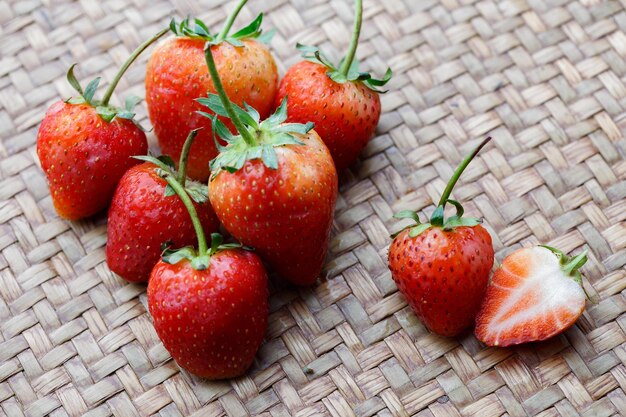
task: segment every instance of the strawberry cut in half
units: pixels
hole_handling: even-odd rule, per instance
[[[582,287],[582,277],[578,269],[587,261],[586,251],[572,258],[568,257],[558,249],[545,246],[536,246],[517,250],[506,257],[494,274],[488,288],[480,311],[477,316],[475,334],[478,339],[490,346],[509,346],[528,342],[545,340],[562,332],[574,324],[584,311],[586,295]]]

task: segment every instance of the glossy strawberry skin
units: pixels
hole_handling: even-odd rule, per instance
[[[115,193],[108,213],[107,244],[106,248],[107,264],[112,271],[131,282],[144,282],[148,280],[151,270],[159,260],[162,251],[161,245],[166,242],[170,242],[173,248],[195,245],[196,235],[189,215],[181,200],[176,196],[164,196],[166,181],[156,173],[154,164],[147,162],[129,169],[121,179]],[[206,235],[218,231],[219,223],[209,201],[202,204],[193,202]]]
[[[298,285],[310,285],[319,277],[325,260],[337,193],[337,176],[330,153],[315,131],[311,131],[304,137],[298,137],[307,145],[291,145],[276,147],[279,169],[273,170],[265,166],[260,159],[247,161],[241,169],[234,173],[222,171],[209,184],[209,197],[218,217],[229,233],[245,245],[250,246],[284,278]]]
[[[389,265],[394,280],[418,318],[433,332],[443,336],[455,336],[472,326],[487,287],[490,271],[493,265],[494,253],[490,235],[481,225],[457,227],[454,231],[445,231],[433,226],[412,239],[409,235],[409,229],[402,231],[393,241],[389,250]]]
[[[267,276],[260,259],[253,253],[238,249],[218,252],[212,256],[209,267],[204,270],[194,270],[187,259],[172,265],[159,261],[152,271],[148,286],[148,303],[157,333],[166,348],[181,367],[198,376],[211,379],[231,378],[240,375],[250,366],[261,343],[267,326],[268,312]]]
[[[145,133],[129,120],[115,118],[109,123],[103,120],[89,104],[69,104],[59,100],[49,108],[40,126],[37,139],[37,153],[43,170],[47,177],[54,206],[59,216],[72,220],[88,217],[101,211],[109,205],[118,182],[127,169],[139,163],[132,156],[145,154],[148,148]]]
[[[197,103],[194,99],[207,96],[207,92],[215,92],[205,61],[204,50],[205,41],[198,39],[176,37],[167,39],[156,47],[147,65],[146,84],[146,99],[150,118],[163,153],[171,156],[174,160],[178,160],[185,140],[190,130],[203,127],[191,148],[188,165],[188,176],[197,180],[204,181],[209,177],[209,163],[217,154],[212,132],[210,119],[196,114],[198,110],[207,110]],[[263,119],[272,111],[278,83],[278,71],[274,60],[266,47],[261,43],[254,40],[244,40],[244,47],[235,47],[226,42],[212,47],[216,65],[227,94],[234,103],[242,106],[244,101],[258,111]],[[232,128],[229,120],[221,120]]]
[[[379,94],[373,91],[360,82],[352,82],[338,83],[330,79],[326,74],[328,70],[325,66],[307,61],[302,61],[290,68],[281,82],[275,104],[276,108],[281,103],[284,97],[288,96],[288,121],[303,123],[311,121],[315,124],[315,129],[331,152],[338,172],[348,167],[355,161],[374,133],[380,117],[381,109]]]

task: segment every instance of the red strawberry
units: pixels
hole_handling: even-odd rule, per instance
[[[54,206],[59,216],[69,219],[78,219],[90,216],[104,209],[109,205],[117,183],[127,169],[138,163],[131,156],[147,153],[147,140],[145,134],[133,121],[133,107],[139,100],[133,96],[128,98],[124,109],[111,106],[109,100],[122,75],[142,51],[167,31],[164,30],[139,46],[122,67],[100,101],[93,98],[101,78],[93,79],[83,91],[73,72],[74,64],[70,68],[67,75],[69,83],[80,93],[79,97],[54,103],[48,110],[40,126],[37,139],[37,153],[43,170],[47,177]]]
[[[193,100],[215,90],[204,61],[204,46],[207,41],[214,41],[212,48],[220,75],[224,80],[227,92],[233,101],[242,106],[244,102],[256,108],[264,118],[271,112],[278,83],[278,74],[275,62],[264,43],[269,41],[267,34],[261,35],[262,14],[249,26],[232,35],[226,35],[242,3],[231,16],[221,35],[211,36],[202,22],[196,19],[193,28],[186,19],[178,26],[172,23],[172,29],[177,37],[168,39],[158,45],[148,62],[146,78],[146,98],[152,123],[162,152],[178,159],[188,131],[204,126],[193,146],[189,162],[189,177],[204,181],[209,177],[209,162],[218,154],[212,137],[210,120],[196,113],[202,107]]]
[[[173,162],[168,158],[140,157],[148,162],[135,166],[127,171],[119,182],[108,213],[108,234],[106,250],[108,266],[111,270],[130,282],[147,281],[151,271],[160,258],[162,250],[161,246],[167,242],[175,247],[192,245],[195,240],[193,225],[181,200],[174,196],[163,177],[165,172],[178,176],[178,180],[186,188],[194,201],[194,205],[205,232],[216,232],[219,227],[219,222],[208,200],[208,189],[206,185],[185,180],[185,163],[181,162],[181,168],[179,174],[174,171]],[[181,155],[186,158],[190,144],[197,132],[193,130],[188,139],[189,143]]]
[[[284,123],[286,116],[286,103],[280,106],[275,114],[261,122],[257,111],[247,106],[247,112],[231,103],[224,92],[217,74],[210,47],[206,51],[207,63],[220,97],[213,95],[199,101],[221,116],[228,114],[239,132],[239,136],[233,136],[223,124],[214,117],[213,122],[217,132],[228,144],[211,164],[212,176],[209,185],[209,198],[220,220],[231,234],[244,244],[252,247],[282,276],[295,284],[306,285],[313,283],[320,274],[327,250],[337,192],[337,174],[328,150],[310,124],[305,125]]]
[[[506,257],[494,274],[488,288],[480,311],[476,319],[475,336],[489,346],[507,346],[528,342],[545,340],[562,332],[574,324],[584,311],[586,297],[582,285],[582,278],[578,269],[587,261],[586,251],[573,258],[568,258],[563,252],[544,245],[517,250]]]
[[[298,44],[297,48],[303,52],[303,56],[306,60],[295,65],[289,69],[281,82],[275,104],[277,106],[288,96],[288,121],[302,123],[313,122],[317,131],[330,151],[339,172],[354,162],[373,134],[380,118],[381,107],[378,87],[385,85],[392,76],[389,68],[382,80],[373,79],[370,74],[359,72],[358,63],[355,57],[361,27],[362,1],[356,0],[356,12],[353,35],[348,53],[336,68],[317,48]]]
[[[393,217],[414,219],[417,224],[402,231],[395,237],[390,247],[388,261],[394,280],[417,316],[432,332],[445,336],[455,336],[472,325],[486,289],[494,258],[494,252],[490,235],[480,224],[480,219],[463,218],[463,209],[460,203],[448,198],[460,175],[472,159],[491,138],[487,138],[462,162],[449,182],[429,223],[420,224],[418,215],[411,211],[404,211]],[[444,209],[447,202],[453,204],[457,210],[457,214],[444,220]]]
[[[229,378],[241,375],[251,364],[264,336],[268,317],[268,302],[267,275],[259,258],[254,254],[232,244],[221,245],[222,239],[219,234],[212,235],[211,247],[207,249],[207,243],[194,206],[182,186],[170,174],[166,174],[166,180],[183,201],[189,212],[198,236],[199,250],[189,247],[166,253],[152,271],[148,286],[148,305],[157,332],[165,347],[181,367],[196,375],[211,379]]]

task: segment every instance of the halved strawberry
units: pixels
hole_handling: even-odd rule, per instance
[[[478,339],[490,346],[508,346],[528,342],[545,340],[562,332],[574,324],[581,315],[585,307],[586,295],[582,287],[582,277],[578,270],[587,260],[586,251],[572,258],[568,257],[560,250],[545,246],[536,246],[517,250],[506,257],[492,278],[480,311],[477,316],[475,334]]]

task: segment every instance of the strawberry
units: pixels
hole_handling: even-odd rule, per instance
[[[94,96],[100,81],[99,77],[90,82],[84,90],[75,77],[73,71],[75,64],[70,67],[67,74],[68,82],[81,96],[64,101],[55,102],[48,110],[40,126],[37,138],[37,153],[43,170],[47,178],[54,206],[60,217],[73,220],[90,216],[104,209],[109,205],[117,183],[127,169],[138,163],[132,156],[147,153],[147,141],[145,133],[133,121],[134,114],[133,108],[140,99],[133,97],[127,98],[123,109],[112,106],[109,102],[114,90],[122,76],[139,54],[158,38],[166,33],[165,29],[139,46],[124,64],[106,91],[102,100],[95,100]]]
[[[149,310],[154,322],[155,330],[166,348],[179,366],[198,376],[213,379],[229,378],[241,375],[251,364],[264,336],[268,318],[268,298],[267,275],[260,259],[254,254],[235,244],[223,244],[221,235],[213,233],[209,249],[193,203],[182,186],[168,171],[164,176],[168,184],[181,199],[188,210],[198,237],[198,250],[188,247],[173,251],[167,251],[151,272],[147,293]]]
[[[388,263],[394,280],[417,316],[432,332],[445,336],[456,336],[472,325],[486,289],[494,258],[494,252],[490,235],[480,224],[481,220],[473,218],[463,218],[463,206],[457,201],[449,199],[451,191],[465,168],[490,138],[487,138],[469,155],[463,161],[453,175],[428,223],[420,224],[417,213],[409,210],[398,213],[393,217],[413,219],[417,224],[404,229],[394,239],[389,249]],[[455,215],[445,219],[444,212],[446,202],[454,205],[457,211]]]
[[[148,162],[133,167],[126,172],[120,181],[114,195],[108,214],[107,243],[106,247],[107,263],[111,270],[130,282],[147,281],[151,271],[160,258],[162,245],[167,243],[177,247],[192,245],[195,239],[192,223],[181,200],[173,196],[173,192],[163,177],[165,172],[176,176],[193,200],[202,225],[206,232],[218,231],[219,223],[208,200],[208,189],[206,185],[191,181],[186,181],[185,168],[189,147],[198,132],[191,131],[181,157],[179,173],[175,171],[173,162],[167,157],[142,156],[137,158]]]
[[[481,308],[476,318],[475,336],[489,346],[508,346],[528,342],[545,340],[562,332],[574,324],[582,314],[585,308],[586,295],[582,287],[582,277],[578,269],[587,261],[586,251],[571,259],[559,250],[545,245],[519,249],[507,256],[494,274],[488,288]]]
[[[354,162],[373,134],[380,118],[381,108],[378,87],[385,85],[391,79],[392,71],[388,69],[382,80],[373,79],[370,74],[359,71],[355,56],[359,38],[362,16],[362,0],[356,0],[356,9],[354,27],[351,43],[346,57],[342,59],[337,68],[318,48],[298,44],[297,48],[302,51],[305,60],[293,66],[288,70],[280,84],[275,104],[277,106],[288,96],[288,121],[302,123],[313,122],[317,131],[330,151],[338,171],[345,169]]]
[[[229,115],[239,134],[234,136],[216,117],[212,117],[214,130],[228,145],[219,147],[220,153],[211,163],[212,176],[209,185],[209,197],[218,217],[229,233],[244,244],[253,247],[281,276],[298,285],[312,284],[320,274],[326,255],[337,193],[337,174],[329,151],[315,132],[311,123],[303,124],[285,123],[287,106],[285,101],[272,116],[261,122],[259,113],[249,105],[244,110],[230,102],[219,79],[211,48],[206,48],[207,64],[219,95],[211,95],[197,100],[221,117]]]
[[[209,162],[218,154],[211,135],[211,121],[195,113],[202,108],[193,100],[215,90],[204,61],[204,46],[207,41],[212,41],[212,47],[218,69],[230,97],[241,106],[245,102],[257,109],[264,118],[272,109],[278,82],[278,71],[274,60],[264,43],[271,39],[272,32],[262,34],[260,29],[263,15],[259,15],[251,24],[232,35],[227,35],[234,20],[246,0],[242,0],[232,14],[219,35],[211,35],[202,21],[195,19],[195,26],[185,19],[179,26],[172,22],[171,29],[177,36],[166,40],[156,47],[147,65],[146,82],[146,98],[150,118],[163,153],[178,159],[187,134],[192,129],[204,127],[193,146],[189,162],[189,177],[203,181],[209,177]]]

